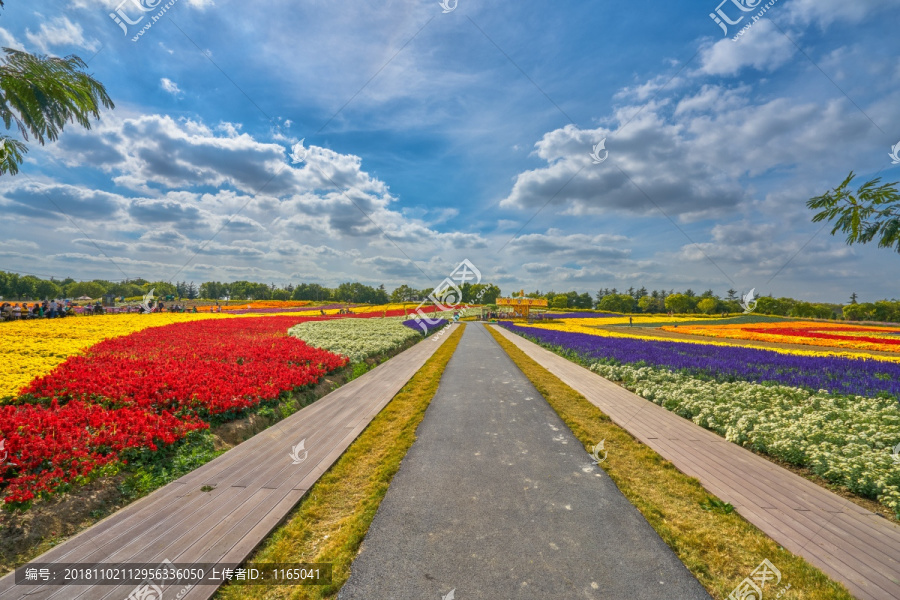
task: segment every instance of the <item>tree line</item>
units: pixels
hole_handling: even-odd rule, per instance
[[[385,304],[389,302],[419,302],[428,299],[434,289],[417,289],[403,284],[389,293],[383,284],[375,287],[356,282],[346,282],[333,289],[315,283],[289,284],[285,286],[246,281],[225,282],[211,281],[197,285],[193,282],[170,282],[133,279],[122,282],[114,282],[105,280],[77,281],[71,278],[61,279],[44,279],[34,276],[0,271],[0,297],[9,300],[34,300],[88,297],[94,299],[109,295],[128,298],[147,295],[152,289],[156,297],[173,296],[178,299],[235,300],[247,301],[262,300],[330,301],[363,304]],[[501,293],[497,285],[464,283],[460,288],[461,298],[452,298],[453,303],[473,303],[481,293],[479,303],[493,304]]]
[[[705,314],[738,313],[744,311],[738,291],[730,288],[723,297],[709,289],[699,294],[690,289],[679,292],[672,290],[648,290],[644,287],[637,289],[632,287],[622,291],[605,288],[598,291],[594,298],[587,293],[570,292],[560,293],[555,291],[526,293],[526,297],[547,299],[550,307],[557,309],[592,309],[620,313],[648,313]],[[753,314],[759,314],[803,318],[862,320],[890,322],[900,322],[900,301],[884,300],[871,303],[858,303],[857,295],[853,293],[848,304],[826,303],[813,303],[786,297],[776,298],[769,296],[757,297]]]

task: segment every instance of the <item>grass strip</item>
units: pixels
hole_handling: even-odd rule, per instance
[[[415,432],[437,390],[443,373],[461,338],[465,325],[460,325],[425,364],[376,417],[333,466],[316,483],[288,517],[285,523],[264,541],[250,561],[258,563],[333,563],[333,583],[323,586],[257,585],[231,584],[220,589],[216,596],[218,600],[259,599],[334,599],[349,577],[351,564],[356,555],[380,504],[403,459],[416,438]]]
[[[787,551],[721,501],[707,492],[697,480],[682,473],[653,450],[634,438],[595,406],[544,368],[492,328],[487,329],[587,449],[604,439],[607,458],[601,465],[628,500],[639,510],[664,541],[715,599],[724,600],[766,558],[782,572],[781,589],[791,586],[780,598],[784,599],[849,600],[853,598],[844,587],[801,558]]]

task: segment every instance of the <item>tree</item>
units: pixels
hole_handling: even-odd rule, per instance
[[[9,48],[2,48],[6,55],[0,61],[0,115],[7,130],[15,126],[22,138],[27,142],[30,135],[43,146],[47,140],[56,141],[67,122],[77,123],[88,130],[91,126],[90,117],[99,118],[101,106],[110,109],[115,108],[103,85],[84,72],[88,65],[80,58],[73,55],[63,58],[35,55]],[[4,134],[0,139],[0,175],[5,173],[16,174],[28,148],[24,142]]]
[[[569,298],[565,295],[556,295],[549,303],[549,308],[564,309],[568,308],[568,304]]]
[[[737,291],[733,289],[728,289],[726,299],[730,302],[735,302],[737,299]]]
[[[65,293],[69,298],[76,298],[86,296],[94,299],[99,298],[105,294],[107,290],[99,284],[94,282],[77,282],[66,286]]]
[[[599,310],[622,313],[629,313],[634,312],[634,308],[636,304],[635,300],[631,295],[625,294],[608,294],[601,299],[596,306]]]
[[[851,304],[857,304],[858,296],[855,292],[853,292],[850,297]]]
[[[177,295],[176,286],[168,282],[158,281],[156,282],[149,282],[143,285],[143,294],[148,294],[152,289],[154,292],[154,297],[166,296],[171,295]]]
[[[576,297],[574,304],[575,308],[586,309],[591,309],[593,306],[593,299],[589,293],[586,292]]]
[[[198,292],[197,288],[194,283],[195,282],[190,282],[186,287],[186,295],[187,299],[192,300],[196,299],[198,296]]]
[[[712,297],[704,297],[697,303],[697,309],[706,314],[712,314],[719,311],[719,301]]]
[[[675,313],[685,313],[692,312],[695,306],[693,298],[685,294],[672,294],[665,298],[665,308]]]
[[[811,198],[807,203],[807,207],[814,210],[820,210],[813,218],[813,222],[829,221],[835,223],[830,234],[834,235],[839,231],[847,235],[846,241],[849,246],[855,243],[867,244],[878,238],[878,247],[889,248],[896,245],[897,252],[900,252],[900,195],[896,188],[898,182],[879,185],[882,179],[876,178],[862,185],[855,194],[848,188],[856,176],[852,171],[841,185],[821,196]]]
[[[404,284],[392,291],[390,295],[390,301],[397,303],[410,301],[417,296],[415,296],[415,290]]]

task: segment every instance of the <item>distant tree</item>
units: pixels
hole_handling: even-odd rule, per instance
[[[102,297],[107,292],[106,288],[95,282],[77,282],[66,286],[65,295],[70,298],[76,298],[86,296],[95,299]]]
[[[665,307],[666,309],[675,313],[688,313],[693,311],[695,304],[692,297],[685,294],[671,294],[665,298]]]
[[[569,298],[565,295],[556,295],[549,303],[550,308],[560,309],[564,309],[568,308]]]
[[[855,292],[853,292],[850,297],[851,304],[857,304],[858,296]]]
[[[589,293],[586,292],[576,297],[574,304],[575,308],[585,309],[589,309],[593,308],[593,299]]]
[[[34,285],[34,299],[45,299],[60,298],[62,295],[62,289],[52,281],[40,280]]]
[[[291,300],[291,292],[284,288],[273,290],[271,294],[273,300]]]
[[[900,195],[896,188],[898,182],[880,185],[881,179],[877,178],[865,183],[854,193],[849,187],[856,175],[852,171],[841,185],[821,196],[811,198],[807,203],[807,208],[821,211],[813,216],[813,222],[829,221],[835,223],[830,234],[835,235],[839,230],[846,235],[846,243],[850,245],[857,243],[866,244],[878,238],[878,247],[891,248],[896,245],[896,250],[900,253]]]
[[[410,301],[415,297],[415,290],[409,286],[404,284],[392,291],[390,295],[390,301],[397,303]]]
[[[143,289],[143,294],[147,294],[153,289],[155,297],[174,295],[177,295],[176,286],[168,282],[158,281],[156,282],[149,282],[141,286]],[[67,289],[67,293],[71,296],[72,295]]]
[[[697,309],[701,312],[705,314],[712,314],[719,311],[719,302],[717,299],[710,297],[704,297],[697,303]]]
[[[635,307],[637,303],[631,295],[625,294],[610,294],[603,297],[597,305],[597,309],[605,311],[623,313],[631,313],[635,311]]]
[[[195,285],[193,281],[186,286],[186,295],[187,299],[192,300],[196,299],[198,296],[198,289]]]
[[[775,299],[770,297],[760,297],[757,302],[756,312],[773,315],[787,316],[793,308],[793,300],[786,298]]]
[[[641,311],[645,313],[656,313],[665,312],[664,300],[658,295],[643,296],[638,302],[638,305]],[[655,291],[654,294],[658,294]]]
[[[733,302],[737,300],[737,291],[733,289],[728,289],[726,299],[729,301]]]

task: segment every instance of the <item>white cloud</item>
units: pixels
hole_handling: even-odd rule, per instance
[[[784,7],[793,23],[801,25],[806,25],[812,23],[819,25],[823,29],[833,23],[838,22],[845,24],[856,24],[868,18],[873,18],[883,11],[900,8],[900,0],[794,0]]]
[[[40,29],[36,34],[26,29],[26,38],[35,46],[45,53],[49,53],[52,48],[62,46],[74,46],[94,52],[100,48],[100,42],[95,39],[89,39],[85,37],[82,26],[69,20],[68,17],[57,17],[51,21],[42,23]]]
[[[685,138],[680,126],[667,123],[652,107],[642,112],[624,131],[600,129],[582,130],[570,125],[548,133],[536,145],[536,153],[548,166],[519,173],[509,195],[501,201],[501,207],[535,211],[549,204],[548,209],[563,207],[566,214],[578,215],[616,212],[644,215],[659,214],[659,210],[686,220],[728,213],[744,198],[744,191],[708,163],[694,157],[690,151],[690,140]],[[589,154],[593,144],[606,137],[609,160],[595,166]],[[620,115],[634,113],[634,107],[617,111]]]
[[[171,94],[176,96],[182,93],[182,91],[175,82],[167,78],[161,78],[161,86],[163,90]]]
[[[700,68],[693,74],[735,76],[748,66],[763,71],[773,71],[788,62],[797,50],[785,35],[766,18],[757,22],[742,36],[736,42],[729,37],[713,43],[705,43],[700,50]]]

